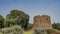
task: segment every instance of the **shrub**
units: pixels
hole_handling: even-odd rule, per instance
[[[47,34],[45,30],[39,29],[35,29],[34,32],[34,34]]]
[[[23,31],[20,26],[15,26],[8,28],[4,28],[0,30],[0,32],[2,32],[4,34],[23,34]]]
[[[56,29],[60,30],[60,23],[53,23],[52,26],[55,30]]]
[[[47,34],[49,34],[55,32],[54,30],[50,29],[46,29]]]
[[[0,32],[2,32],[4,34],[10,33],[11,31],[11,29],[9,28],[4,28],[0,30]]]

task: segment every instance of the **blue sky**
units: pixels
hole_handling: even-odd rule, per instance
[[[16,9],[21,10],[30,15],[30,19],[29,22],[32,23],[33,21],[33,17],[37,15],[49,15],[51,18],[51,20],[52,24],[54,22],[60,22],[60,0],[0,0],[0,14],[5,17],[6,17],[6,16],[11,10]]]

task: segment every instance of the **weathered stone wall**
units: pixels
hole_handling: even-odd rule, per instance
[[[52,29],[51,21],[50,20],[50,16],[46,15],[41,15],[43,16],[37,15],[39,16],[35,16],[34,19],[33,28],[36,29],[34,28],[45,29]]]

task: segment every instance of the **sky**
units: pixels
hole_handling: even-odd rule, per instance
[[[51,18],[51,23],[58,22],[60,22],[60,0],[0,0],[0,14],[5,18],[7,14],[9,14],[11,10],[18,9],[16,10],[21,10],[30,15],[30,18],[29,22],[32,23],[33,23],[33,20],[34,16],[39,15],[49,15]]]

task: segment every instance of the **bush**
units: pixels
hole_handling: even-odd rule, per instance
[[[39,29],[35,29],[34,32],[34,34],[47,34],[45,30]]]
[[[2,32],[4,34],[23,34],[23,31],[20,26],[15,26],[8,28],[4,28],[0,30],[0,32]]]
[[[49,34],[55,32],[54,30],[50,29],[46,29],[47,34]]]
[[[56,29],[60,30],[60,23],[53,23],[52,26],[55,30]]]

